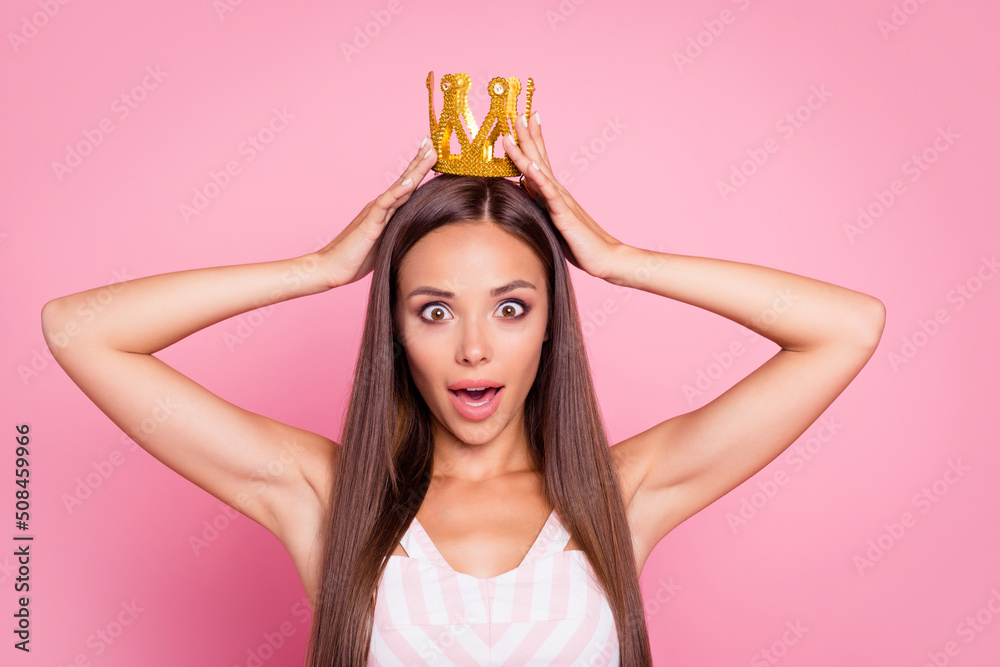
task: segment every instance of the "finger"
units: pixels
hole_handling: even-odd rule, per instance
[[[390,215],[400,206],[407,201],[415,188],[420,184],[436,162],[436,153],[431,146],[422,146],[415,157],[393,185],[375,199],[375,206],[381,213]]]
[[[529,159],[540,167],[549,177],[553,179],[551,166],[549,165],[547,155],[544,151],[544,147],[540,141],[540,129],[536,120],[531,120],[522,115],[516,124],[518,131],[519,140],[522,151]]]
[[[525,173],[526,169],[533,162],[538,165],[540,158],[528,142],[515,143],[509,135],[504,135],[502,139],[505,151],[521,172]],[[539,165],[540,167],[547,168],[547,166]]]
[[[540,159],[530,134],[524,124],[524,115],[517,117],[513,124],[515,131],[515,135],[510,139],[516,139],[516,143],[520,151],[528,156],[529,160],[533,160]]]
[[[514,163],[523,175],[527,166],[532,162],[524,153],[523,146],[519,146],[509,135],[502,135],[501,139],[505,153]]]
[[[558,196],[561,198],[561,192],[561,187],[548,172],[521,152],[515,159],[512,154],[512,159],[523,175],[523,187],[534,200],[551,212],[553,211],[551,200]],[[538,177],[539,173],[545,176],[543,181],[552,185],[547,193],[542,191],[539,185],[540,181]]]
[[[528,163],[522,171],[532,190],[537,193],[536,200],[541,199],[551,215],[555,215],[567,211],[568,207],[556,182],[539,167],[534,161]]]
[[[525,177],[526,186],[534,198],[547,208],[551,215],[567,211],[568,207],[562,196],[561,190],[553,178],[535,162],[527,157],[509,138],[505,138],[508,154]]]
[[[527,171],[533,161],[530,156],[526,153],[526,146],[516,144],[510,136],[504,135],[502,139],[506,153],[525,177],[525,180],[529,178]],[[526,181],[530,188],[530,183]]]
[[[420,183],[436,162],[436,157],[430,158],[437,155],[432,146],[428,145],[428,137],[425,136],[422,141],[414,157],[397,179],[396,184],[404,184],[408,179],[412,179],[417,186]]]
[[[384,214],[402,198],[409,195],[415,185],[412,177],[408,176],[404,178],[402,176],[386,190],[375,198],[373,210],[380,214]]]
[[[428,155],[428,151],[433,151],[433,146],[429,143],[429,139],[426,135],[423,139],[414,156],[404,172],[408,171],[421,164]]]
[[[541,130],[540,116],[537,110],[529,119],[528,125],[529,133],[537,147],[539,154],[543,161],[547,164],[548,162],[547,152],[544,143]]]
[[[425,137],[414,158],[413,158],[399,178],[400,183],[408,177],[413,177],[418,186],[423,178],[430,170],[436,162],[436,152],[432,146],[427,144],[427,137]]]

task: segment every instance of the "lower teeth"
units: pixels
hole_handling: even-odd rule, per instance
[[[478,407],[484,405],[490,401],[492,399],[486,399],[482,401],[477,403],[473,403],[466,401],[464,401],[465,404],[471,407]],[[496,394],[497,393],[494,393],[494,398]],[[499,391],[498,389],[497,392]]]

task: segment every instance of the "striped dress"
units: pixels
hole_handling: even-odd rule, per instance
[[[619,646],[614,617],[597,577],[582,550],[564,550],[570,538],[554,508],[531,548],[519,566],[495,577],[483,578],[456,572],[447,564],[415,516],[400,542],[409,556],[390,555],[377,590],[369,664],[390,667],[414,667],[422,665],[468,667],[488,665],[527,666],[555,665],[596,667],[620,665]]]

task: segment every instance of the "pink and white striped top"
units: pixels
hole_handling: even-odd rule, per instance
[[[420,665],[442,665],[464,667],[483,665],[533,666],[550,665],[618,666],[620,661],[618,637],[613,614],[594,571],[583,550],[563,550],[571,537],[553,510],[528,553],[515,569],[491,578],[481,578],[453,571],[438,551],[415,516],[400,542],[409,556],[390,555],[377,590],[369,664],[387,667],[410,667]]]

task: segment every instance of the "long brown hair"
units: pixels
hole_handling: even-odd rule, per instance
[[[412,381],[394,323],[398,268],[405,254],[429,231],[450,223],[488,220],[520,239],[537,255],[546,272],[549,298],[549,339],[543,343],[537,376],[525,399],[524,418],[530,453],[542,471],[544,493],[588,558],[606,593],[618,630],[622,667],[651,666],[651,654],[626,512],[593,385],[567,265],[558,234],[545,210],[517,185],[507,179],[440,175],[425,183],[394,213],[376,244],[367,314],[342,436],[342,454],[332,498],[323,527],[324,560],[307,655],[309,667],[363,667],[367,662],[377,587],[385,564],[422,502],[430,481],[432,445],[429,409]]]

